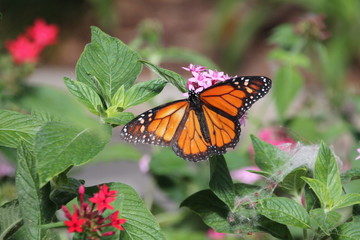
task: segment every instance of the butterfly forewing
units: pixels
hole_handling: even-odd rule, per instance
[[[122,129],[121,134],[126,141],[132,143],[139,143],[159,145],[166,146],[170,146],[176,137],[176,133],[179,128],[183,123],[188,113],[189,105],[188,101],[184,100],[180,100],[166,104],[160,106],[143,113],[134,119],[130,122]]]
[[[265,95],[269,90],[271,86],[271,80],[268,78],[260,76],[245,76],[243,77],[239,77],[222,82],[219,83],[207,89],[200,93],[200,100],[209,106],[217,111],[219,111],[231,116],[235,116],[239,118],[252,106],[252,104]]]

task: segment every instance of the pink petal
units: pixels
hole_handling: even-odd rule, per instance
[[[247,166],[249,167],[239,168],[241,169],[231,171],[230,173],[233,179],[239,181],[243,183],[249,184],[253,184],[254,183],[262,178],[261,175],[260,175],[246,171],[248,170],[261,171],[257,166]]]

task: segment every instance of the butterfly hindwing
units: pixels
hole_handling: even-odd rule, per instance
[[[184,100],[179,100],[156,107],[145,112],[135,118],[130,122],[122,129],[121,134],[125,141],[132,143],[138,143],[151,144],[165,146],[170,146],[176,139],[176,133],[181,126],[188,113],[189,105],[188,101]]]

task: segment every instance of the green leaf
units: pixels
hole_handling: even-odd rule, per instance
[[[111,106],[113,106],[117,108],[121,108],[121,110],[124,110],[123,105],[124,107],[125,90],[125,88],[123,84],[115,93],[111,99]]]
[[[342,192],[342,187],[341,182],[340,175],[337,162],[330,148],[323,143],[321,144],[318,155],[315,163],[314,172],[314,178],[318,180],[324,184],[327,189],[329,193],[329,198],[336,199],[341,196]]]
[[[149,80],[151,81],[141,82],[134,85],[129,89],[125,92],[124,106],[122,107],[125,109],[142,103],[152,98],[158,94],[162,91],[166,84],[166,81],[162,79]]]
[[[360,179],[360,168],[353,168],[341,174],[341,178],[343,182],[343,183],[347,183],[351,181]]]
[[[276,60],[283,64],[286,64],[293,67],[297,67],[308,68],[310,65],[310,59],[304,54],[300,53],[296,53],[279,48],[274,48],[276,49],[271,50],[269,54],[269,58],[275,60]]]
[[[328,189],[326,188],[325,184],[316,179],[315,179],[303,177],[302,178],[310,187],[316,195],[320,201],[322,208],[324,208],[328,209],[332,208],[333,202],[329,195]]]
[[[97,110],[98,106],[102,106],[102,104],[101,100],[99,96],[92,88],[87,85],[83,83],[78,81],[74,81],[70,79],[65,77],[64,80],[65,84],[70,92],[81,102],[93,113],[99,115],[100,115]]]
[[[55,204],[51,202],[48,197],[50,189],[50,185],[44,186],[43,188],[39,188],[39,179],[37,173],[35,156],[27,149],[25,145],[21,142],[18,148],[18,161],[16,175],[16,185],[20,210],[22,218],[24,219],[24,223],[23,227],[27,235],[27,239],[32,239],[36,240],[41,239],[46,239],[51,233],[49,230],[41,229],[40,225],[51,222],[56,210]]]
[[[307,229],[305,228],[310,228],[310,218],[306,210],[301,205],[294,201],[288,198],[282,197],[275,197],[271,198],[267,198],[259,200],[257,206],[256,206],[259,213],[270,219],[279,223],[302,228]]]
[[[309,185],[305,185],[305,192],[304,190],[305,196],[306,208],[308,212],[313,209],[318,208],[320,208],[320,203],[315,193],[310,189]]]
[[[331,231],[334,229],[339,222],[341,218],[341,214],[337,213],[338,212],[330,211],[325,213],[323,209],[319,208],[318,209],[314,209],[310,211],[310,215],[311,217],[317,224],[322,230],[325,234],[329,236]]]
[[[337,199],[334,204],[334,205],[333,209],[337,209],[346,207],[354,205],[360,203],[360,194],[356,193],[348,193],[350,194],[343,195],[338,198]]]
[[[109,189],[118,191],[118,196],[116,201],[111,204],[114,206],[115,210],[119,210],[120,213],[119,218],[123,218],[127,220],[125,224],[123,225],[125,230],[120,232],[120,238],[116,239],[129,240],[127,239],[136,240],[160,240],[165,238],[160,229],[160,227],[155,218],[151,213],[146,207],[143,201],[136,191],[128,185],[120,183],[106,183]],[[97,187],[92,187],[93,189],[97,189]]]
[[[99,125],[95,127],[84,128],[76,127],[67,123],[57,122],[50,122],[43,126],[36,136],[35,143],[35,151],[37,158],[37,165],[40,181],[40,186],[42,186],[51,179],[71,166],[75,165],[76,166],[84,164],[99,153],[109,141],[111,137],[111,127],[106,125]]]
[[[142,66],[139,61],[140,57],[136,52],[132,50],[117,38],[111,37],[103,32],[98,27],[91,27],[92,37],[91,43],[87,44],[76,66],[76,79],[93,88],[99,94],[103,89],[105,96],[101,97],[111,99],[112,97],[121,85],[125,85],[125,88],[129,88],[134,82],[138,75],[140,74]]]
[[[40,128],[43,122],[39,120],[34,117],[16,112],[5,110],[0,110],[0,145],[5,147],[16,148],[18,145],[20,139],[32,146],[34,139],[36,133]]]
[[[130,112],[118,112],[116,108],[114,107],[112,107],[107,109],[106,113],[108,117],[104,118],[104,121],[109,124],[115,125],[116,126],[121,125],[125,125],[126,124],[134,118],[134,114]]]
[[[225,159],[223,155],[216,155],[209,158],[210,163],[210,179],[209,186],[210,188],[218,198],[225,202],[230,209],[233,209],[235,201],[235,196],[234,187]]]
[[[205,223],[216,231],[221,232],[233,233],[241,227],[236,224],[232,224],[228,219],[229,215],[229,209],[227,205],[221,200],[210,190],[202,190],[192,195],[183,201],[180,206],[189,208],[200,216]]]
[[[255,157],[254,155],[256,165],[262,170],[269,173],[273,174],[277,172],[290,157],[287,153],[281,150],[277,147],[273,145],[261,140],[253,135],[251,135],[251,138],[255,153]]]
[[[360,223],[358,222],[349,222],[343,224],[338,227],[332,236],[334,240],[356,240],[360,239]]]
[[[299,195],[301,192],[305,184],[304,180],[300,177],[305,177],[308,173],[308,169],[304,167],[301,167],[294,170],[284,177],[283,181],[279,184],[282,189],[288,193],[292,194],[293,195]]]
[[[20,228],[23,224],[23,220],[21,217],[18,200],[13,200],[13,201],[5,203],[0,208],[0,239],[7,239]]]
[[[172,71],[165,69],[159,67],[155,65],[145,61],[141,61],[142,65],[143,64],[155,73],[159,75],[161,78],[170,83],[177,88],[182,92],[186,92],[187,91],[186,86],[186,80],[180,75]]]
[[[293,238],[287,226],[283,224],[278,223],[267,218],[263,216],[259,216],[261,217],[258,220],[258,224],[260,224],[256,227],[261,231],[266,232],[270,234],[278,239],[289,240],[293,240]]]
[[[274,84],[273,95],[275,99],[275,102],[280,118],[283,119],[288,109],[297,95],[303,84],[303,79],[301,75],[297,70],[290,66],[281,66],[275,75],[274,82],[277,84]]]
[[[79,180],[72,178],[68,178],[67,179],[66,174],[60,174],[59,176],[55,177],[51,183],[51,192],[49,197],[53,203],[54,202],[57,206],[67,205],[66,204],[73,199],[78,196],[78,190],[80,186],[84,184],[84,180]]]

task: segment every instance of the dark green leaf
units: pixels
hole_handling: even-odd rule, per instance
[[[306,210],[301,205],[294,201],[288,198],[282,197],[273,197],[259,200],[257,206],[256,206],[259,213],[270,219],[279,223],[302,228],[307,229],[305,228],[310,228],[310,218]]]
[[[0,110],[0,145],[7,147],[16,148],[20,140],[22,140],[32,146],[34,139],[36,133],[40,128],[43,122],[39,120],[34,117],[16,112],[5,110]]]
[[[306,176],[307,176],[308,172],[308,169],[304,167],[301,167],[294,170],[284,177],[283,181],[279,184],[282,189],[287,192],[293,195],[299,195],[301,192],[305,184],[305,183],[301,177]]]
[[[273,91],[275,102],[280,118],[284,118],[287,111],[290,106],[300,90],[303,84],[303,80],[302,76],[294,67],[290,66],[282,66],[277,72],[275,76],[274,83]]]
[[[310,215],[311,217],[317,224],[322,230],[325,234],[329,236],[331,231],[334,229],[339,222],[341,218],[341,214],[338,213],[334,211],[330,211],[325,213],[323,209],[319,208],[318,209],[314,209],[310,211]]]
[[[332,236],[334,240],[356,240],[360,239],[360,223],[358,222],[349,222],[343,224],[338,227]]]
[[[305,185],[305,199],[306,207],[307,211],[309,211],[316,208],[320,208],[320,203],[315,193],[310,188],[308,185]]]
[[[3,204],[0,208],[0,239],[6,239],[9,237],[21,227],[23,223],[23,219],[21,217],[18,201],[17,200],[13,200],[13,201]]]
[[[92,41],[85,48],[76,66],[76,79],[93,88],[98,94],[103,91],[106,96],[101,97],[112,99],[111,98],[121,85],[125,85],[125,88],[129,88],[133,83],[141,71],[141,64],[139,63],[140,57],[137,53],[129,48],[117,38],[111,37],[103,32],[98,27],[91,27],[92,37]]]
[[[65,174],[61,174],[57,177],[55,177],[51,183],[52,188],[51,190],[50,197],[51,201],[55,203],[58,206],[66,205],[66,204],[78,195],[78,190],[80,186],[84,184],[84,181],[80,181],[76,179],[72,178],[67,178]]]
[[[35,143],[35,151],[37,158],[37,165],[40,182],[40,186],[42,186],[54,177],[64,171],[71,166],[76,166],[84,164],[99,153],[109,141],[111,136],[111,127],[104,125],[100,125],[93,127],[85,128],[76,127],[67,123],[57,122],[50,122],[43,126],[36,136]]]
[[[20,210],[24,223],[23,227],[27,235],[27,239],[32,239],[36,240],[43,239],[49,239],[46,237],[51,235],[50,230],[41,229],[40,225],[51,222],[54,216],[56,209],[54,203],[52,203],[48,197],[50,189],[49,184],[39,189],[39,179],[37,173],[35,156],[27,149],[25,145],[21,142],[18,148],[18,162],[16,174],[16,185]]]
[[[227,232],[229,233],[236,232],[240,227],[227,217],[229,217],[229,209],[227,205],[222,201],[210,190],[202,190],[192,195],[183,201],[180,206],[184,208],[184,206],[189,208],[200,216],[206,224],[218,232]]]
[[[258,223],[259,224],[257,228],[261,231],[266,232],[277,238],[277,239],[292,240],[293,238],[287,226],[283,224],[278,223],[267,218],[263,216],[260,216]]]
[[[186,92],[187,91],[186,86],[186,82],[184,78],[180,75],[172,71],[165,69],[159,67],[155,65],[145,61],[141,61],[143,64],[155,73],[159,75],[161,78],[170,83],[177,88],[182,92]]]
[[[314,172],[314,178],[318,180],[324,184],[327,189],[329,193],[329,197],[332,199],[336,199],[341,196],[342,192],[342,188],[339,170],[337,162],[330,148],[323,143],[321,144],[318,155],[315,163]]]
[[[235,196],[234,187],[225,159],[223,155],[216,155],[209,158],[210,163],[210,179],[209,186],[210,188],[218,198],[225,202],[230,209],[233,209],[235,201]]]
[[[262,170],[269,173],[273,174],[277,173],[277,172],[290,157],[287,153],[281,150],[277,147],[273,145],[261,140],[253,135],[251,135],[251,138],[255,153],[255,162],[258,167]]]
[[[151,81],[141,82],[134,85],[129,89],[125,92],[125,96],[123,108],[126,109],[132,106],[135,106],[144,102],[150,99],[158,94],[162,91],[166,84],[166,81],[162,79],[149,80]]]
[[[97,112],[98,106],[102,106],[102,104],[101,100],[99,96],[92,88],[87,85],[83,83],[78,81],[74,81],[70,79],[65,77],[64,80],[65,84],[70,92],[81,102],[93,113],[99,115],[98,110]]]

